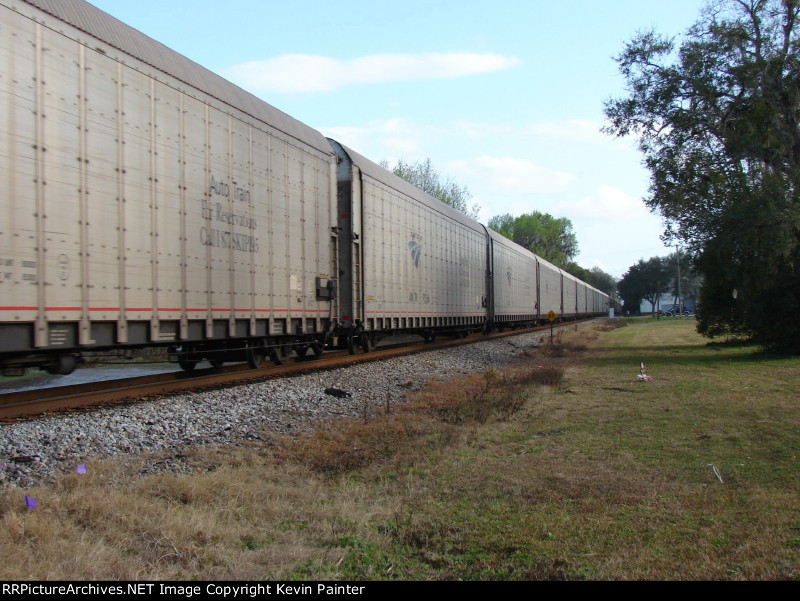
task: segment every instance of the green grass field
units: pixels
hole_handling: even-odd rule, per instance
[[[707,346],[687,319],[637,323],[605,334],[585,355],[587,360],[568,369],[565,387],[532,393],[523,409],[508,421],[487,424],[474,432],[474,438],[445,457],[424,464],[426,474],[399,540],[424,541],[416,557],[424,559],[415,576],[473,578],[720,579],[783,579],[800,577],[800,432],[798,428],[800,359],[770,359],[750,347]],[[644,362],[653,381],[637,382],[640,362]]]
[[[197,474],[176,476],[125,477],[131,464],[94,463],[86,479],[72,475],[38,492],[42,509],[31,513],[19,508],[23,491],[5,491],[0,501],[0,578],[251,579],[800,579],[800,359],[768,357],[747,346],[710,345],[695,333],[692,320],[631,320],[626,327],[588,326],[562,339],[559,345],[523,352],[512,369],[438,382],[388,414],[334,424],[312,436],[235,449],[198,450],[189,453]],[[637,382],[640,362],[645,362],[651,382]]]

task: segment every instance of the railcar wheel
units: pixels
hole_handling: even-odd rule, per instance
[[[364,353],[368,353],[372,351],[375,345],[374,340],[367,334],[361,334],[359,338],[359,344]]]
[[[183,359],[179,359],[178,363],[181,368],[185,371],[190,372],[194,370],[198,362],[199,361],[193,360]]]
[[[272,361],[277,365],[283,365],[286,358],[286,350],[284,346],[278,346],[272,348],[270,354]]]
[[[79,360],[77,355],[71,354],[60,354],[52,357],[49,363],[43,366],[48,373],[56,375],[67,375],[72,373],[77,367]]]
[[[225,362],[224,360],[220,359],[210,359],[209,361],[210,365],[214,368],[219,368],[223,366]]]
[[[248,366],[252,369],[257,369],[261,366],[263,362],[266,357],[266,355],[263,349],[250,346],[246,351],[246,359]]]

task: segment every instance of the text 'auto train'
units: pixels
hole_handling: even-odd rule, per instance
[[[278,361],[288,353],[321,352],[324,347],[368,347],[382,336],[404,330],[429,338],[440,332],[464,333],[542,321],[551,310],[561,319],[606,313],[609,297],[424,193],[340,143],[335,142],[82,0],[0,0],[0,357],[0,367],[6,371],[36,365],[54,373],[69,373],[84,352],[165,345],[186,370],[203,358],[211,361],[246,360],[255,367],[269,356]]]

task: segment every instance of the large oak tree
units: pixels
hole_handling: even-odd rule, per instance
[[[798,0],[717,0],[708,3],[699,20],[679,42],[649,31],[638,34],[616,60],[627,82],[628,96],[607,102],[608,132],[619,136],[636,135],[651,175],[650,193],[644,202],[667,219],[666,241],[684,243],[703,278],[698,315],[700,331],[711,336],[733,333],[746,333],[768,347],[800,352],[800,128],[800,42],[798,38]]]

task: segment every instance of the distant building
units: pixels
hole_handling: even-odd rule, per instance
[[[663,310],[673,309],[677,311],[679,308],[679,300],[672,294],[663,294],[657,302],[655,310]],[[683,303],[683,309],[691,313],[695,313],[696,304],[696,300],[692,298],[684,298]],[[647,300],[642,300],[639,308],[640,314],[651,314],[654,310],[651,302]]]

